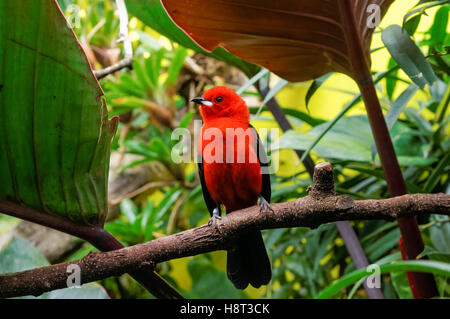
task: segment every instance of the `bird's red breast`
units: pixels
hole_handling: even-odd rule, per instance
[[[257,133],[249,123],[249,111],[244,101],[232,90],[225,87],[215,87],[205,92],[202,97],[197,97],[191,100],[201,105],[200,110],[204,123],[200,137],[199,147],[203,160],[198,166],[203,195],[213,223],[216,224],[216,219],[220,213],[219,205],[224,205],[227,213],[255,205],[259,197],[270,203],[271,192],[269,175],[262,175],[259,159],[266,166],[266,157],[264,149]],[[235,245],[227,251],[227,276],[237,289],[244,289],[250,284],[257,288],[268,283],[271,278],[271,266],[260,231],[250,231],[239,235]]]

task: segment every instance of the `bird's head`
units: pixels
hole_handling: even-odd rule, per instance
[[[200,112],[204,121],[206,121],[226,117],[248,122],[249,120],[249,111],[245,102],[240,96],[231,89],[223,86],[218,86],[207,90],[201,97],[197,97],[191,100],[200,105]]]

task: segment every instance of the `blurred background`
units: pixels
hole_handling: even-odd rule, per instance
[[[224,85],[241,91],[252,113],[252,124],[258,128],[274,128],[278,126],[271,113],[263,105],[264,99],[252,85],[246,71],[184,47],[158,33],[143,21],[136,5],[127,1],[129,17],[129,35],[133,46],[134,58],[132,68],[124,69],[99,80],[107,100],[109,116],[120,115],[119,129],[113,142],[109,187],[109,214],[105,228],[126,246],[137,244],[205,224],[210,217],[204,203],[194,163],[175,163],[170,155],[178,141],[171,138],[173,130],[181,127],[193,131],[193,121],[200,118],[196,107],[188,101],[213,86]],[[354,80],[342,74],[332,74],[311,96],[311,82],[287,83],[265,70],[261,78],[266,81],[297,133],[294,140],[280,138],[269,150],[279,156],[279,169],[272,177],[272,202],[282,202],[306,196],[306,187],[313,183],[290,143],[308,147],[321,133],[328,122],[336,118],[347,106],[349,111],[324,136],[310,154],[315,162],[326,160],[334,165],[337,191],[357,199],[383,199],[389,195],[378,158],[373,152],[373,139],[362,102],[349,104],[359,92]],[[226,277],[226,253],[222,251],[169,261],[158,265],[157,271],[186,297],[195,298],[312,298],[334,281],[355,269],[335,224],[325,224],[316,229],[302,228],[265,230],[263,234],[273,269],[273,278],[269,285],[258,289],[250,287],[243,291],[236,290]],[[447,69],[436,58],[429,59],[439,79],[433,86],[413,92],[391,132],[409,192],[450,192],[448,173],[450,169],[448,112],[438,117],[439,106],[449,88],[448,55],[440,57]],[[119,61],[123,55],[122,44],[118,43],[119,21],[114,0],[60,0],[59,2],[83,47],[93,68],[101,69]],[[87,243],[67,235],[0,214],[0,235],[15,234],[15,243],[2,248],[0,255],[23,253],[15,262],[54,263],[81,258],[95,249]],[[396,222],[374,221],[351,222],[370,263],[384,263],[401,259],[398,243],[400,233]],[[450,43],[448,23],[449,5],[431,7],[418,19],[413,39],[426,55],[444,51]],[[434,215],[418,220],[426,247],[424,253],[429,259],[450,262],[450,223],[447,217]],[[372,69],[375,75],[397,66],[381,40],[381,29],[393,24],[402,25],[404,16],[417,4],[416,0],[395,1],[373,36]],[[382,106],[387,111],[413,83],[401,69],[396,69],[376,85]],[[151,298],[148,292],[126,274],[116,278],[112,277],[98,283],[111,298]],[[382,290],[386,298],[412,298],[405,272],[382,275]],[[360,282],[338,292],[336,298],[368,298]],[[435,276],[441,297],[449,297],[448,278]],[[176,152],[189,152],[185,148]]]

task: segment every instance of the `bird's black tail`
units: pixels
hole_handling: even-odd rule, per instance
[[[271,278],[271,266],[264,244],[261,232],[259,231],[255,231],[244,235],[240,235],[237,241],[237,245],[227,252],[227,276],[237,289],[245,289],[250,284],[256,288],[268,284]]]

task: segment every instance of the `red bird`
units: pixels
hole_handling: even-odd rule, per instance
[[[195,98],[191,101],[201,105],[200,112],[204,122],[199,140],[199,152],[202,157],[198,165],[204,199],[211,215],[211,220],[217,228],[216,221],[221,216],[221,206],[225,207],[227,214],[237,210],[256,205],[260,198],[260,210],[266,213],[271,210],[269,203],[271,195],[270,177],[267,171],[267,159],[263,145],[256,131],[250,124],[250,115],[245,101],[230,88],[219,86],[208,90],[200,97]],[[250,284],[257,288],[268,283],[271,278],[271,266],[260,231],[249,231],[238,238],[235,246],[227,251],[227,276],[237,289],[244,289]]]

